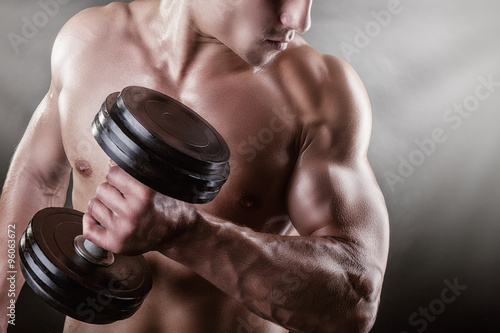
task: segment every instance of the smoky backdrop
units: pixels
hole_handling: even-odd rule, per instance
[[[500,22],[497,18],[500,11],[500,2],[493,0],[472,1],[464,0],[419,1],[405,0],[315,0],[313,7],[313,27],[304,36],[312,46],[325,53],[341,57],[353,65],[365,84],[373,107],[373,127],[369,158],[386,199],[391,221],[391,247],[378,318],[372,332],[382,333],[463,332],[485,333],[500,332],[500,294],[498,280],[500,269],[500,130]],[[69,18],[84,8],[109,3],[103,0],[1,1],[0,9],[0,185],[4,181],[11,156],[25,129],[32,113],[50,87],[50,53],[56,33]],[[9,332],[61,332],[62,316],[48,308],[24,287],[17,306],[16,326],[9,327]]]

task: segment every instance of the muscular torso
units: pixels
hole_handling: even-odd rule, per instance
[[[231,150],[231,175],[215,201],[198,207],[211,214],[262,232],[286,234],[293,231],[288,217],[285,203],[287,183],[298,155],[302,138],[296,117],[304,98],[303,93],[296,91],[299,85],[277,69],[271,71],[264,69],[257,74],[246,69],[222,73],[204,63],[195,63],[181,81],[169,74],[168,62],[158,65],[154,53],[164,51],[145,47],[141,39],[129,40],[125,32],[140,33],[133,24],[123,25],[133,13],[115,4],[116,23],[107,37],[103,35],[100,42],[87,48],[85,62],[78,65],[71,61],[61,69],[67,72],[59,99],[59,107],[63,145],[73,171],[73,208],[86,212],[88,200],[94,197],[97,186],[105,180],[109,159],[97,144],[91,134],[90,125],[106,96],[129,85],[143,86],[160,91],[185,103],[212,124],[226,140]],[[109,325],[95,327],[68,318],[65,329],[69,332],[208,332],[286,332],[282,328],[261,319],[190,270],[156,252],[145,254],[154,274],[154,286],[140,310],[130,319]],[[78,48],[79,40],[73,42]]]

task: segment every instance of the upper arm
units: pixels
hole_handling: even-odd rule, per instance
[[[51,69],[51,83],[47,93],[34,112],[23,136],[15,151],[9,170],[2,195],[16,198],[25,196],[26,191],[37,189],[36,193],[53,197],[64,198],[68,187],[71,170],[71,165],[68,159],[67,152],[69,135],[74,135],[74,128],[69,125],[78,123],[75,119],[89,102],[88,91],[94,91],[102,88],[96,83],[103,82],[94,74],[101,69],[91,70],[93,63],[99,63],[99,43],[106,30],[102,26],[96,27],[96,21],[105,22],[103,15],[98,8],[89,8],[76,15],[67,22],[57,36],[53,46],[50,65]],[[62,201],[58,200],[57,205]]]
[[[69,180],[69,175],[71,168],[65,153],[60,128],[60,119],[58,103],[59,90],[53,81],[48,92],[43,99],[34,112],[23,136],[15,152],[9,172],[8,179],[14,180],[20,177],[28,179],[35,186],[41,189],[47,194],[58,194],[65,195],[65,191]],[[60,193],[62,190],[64,194]]]
[[[304,138],[300,153],[290,183],[287,201],[290,217],[294,226],[301,235],[324,236],[332,237],[358,251],[369,254],[384,267],[388,249],[388,218],[385,202],[367,159],[367,153],[371,132],[371,108],[366,92],[359,78],[352,68],[338,60],[330,60],[329,71],[330,78],[325,86],[324,95],[320,110],[313,110],[314,115],[308,123],[304,123]]]
[[[75,70],[69,70],[68,66],[74,65],[74,61],[80,56],[73,36],[77,35],[76,31],[80,20],[77,15],[66,24],[56,38],[52,51],[51,60],[51,83],[48,91],[34,112],[23,136],[16,149],[6,182],[16,182],[17,178],[25,178],[48,194],[53,194],[66,188],[68,183],[71,167],[65,152],[61,130],[61,116],[62,90],[71,84],[71,77],[75,74]]]

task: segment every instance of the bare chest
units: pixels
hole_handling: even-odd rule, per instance
[[[226,141],[231,151],[231,173],[228,180],[215,200],[200,207],[208,212],[231,221],[263,231],[281,233],[285,232],[289,225],[286,209],[286,186],[295,162],[297,141],[294,119],[288,111],[288,106],[280,102],[280,98],[272,95],[258,84],[250,84],[229,82],[225,84],[199,85],[194,89],[173,93],[173,97],[186,104],[202,116],[218,130]],[[73,203],[75,208],[85,211],[87,202],[94,196],[96,187],[105,180],[109,159],[99,147],[92,136],[90,125],[102,102],[96,98],[95,102],[92,97],[86,104],[62,110],[62,123],[63,143],[70,162],[73,167]],[[159,85],[152,88],[169,94],[169,89]]]

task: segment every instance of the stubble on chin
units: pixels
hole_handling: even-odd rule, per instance
[[[271,52],[264,50],[264,45],[258,45],[258,46],[244,53],[242,57],[249,65],[256,67],[262,67],[267,65],[273,62],[277,55],[275,52]]]

